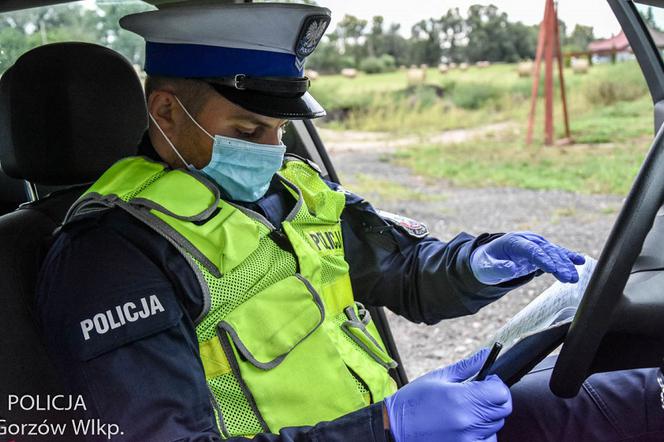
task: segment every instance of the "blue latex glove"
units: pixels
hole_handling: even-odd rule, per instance
[[[470,265],[476,279],[487,285],[494,285],[521,277],[537,271],[541,271],[552,274],[560,281],[564,283],[578,283],[579,277],[575,265],[585,264],[585,258],[581,255],[551,243],[541,236],[530,232],[514,232],[507,234],[479,247],[471,254]]]
[[[511,395],[507,386],[496,375],[490,375],[483,381],[462,382],[477,373],[488,354],[488,349],[484,349],[476,354],[453,365],[435,370],[406,385],[391,396],[385,398],[384,403],[388,413],[391,432],[396,442],[438,442],[442,441],[467,442],[482,440],[496,441],[496,434],[504,424],[504,420],[512,411]]]

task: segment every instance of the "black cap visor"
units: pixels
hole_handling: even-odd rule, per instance
[[[322,106],[307,92],[297,96],[291,96],[273,95],[257,91],[246,89],[237,89],[232,87],[219,85],[211,82],[209,84],[220,94],[233,103],[251,112],[270,117],[294,120],[319,118],[325,116],[326,113]]]

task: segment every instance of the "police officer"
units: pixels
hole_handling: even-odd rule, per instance
[[[487,352],[430,373],[398,390],[388,371],[397,364],[389,356],[364,305],[384,306],[412,321],[434,324],[444,319],[472,313],[545,271],[564,282],[577,282],[576,267],[584,258],[529,232],[472,236],[462,233],[446,244],[427,235],[426,228],[417,222],[375,210],[367,201],[322,178],[313,164],[285,154],[281,137],[288,120],[320,117],[326,113],[307,91],[310,82],[303,76],[303,63],[316,47],[330,21],[330,10],[306,5],[262,3],[174,7],[125,17],[120,24],[146,38],[146,94],[151,123],[137,155],[117,162],[72,206],[43,266],[37,290],[38,309],[46,342],[70,388],[85,397],[88,417],[118,424],[123,433],[117,440],[150,441],[254,440],[263,441],[384,441],[493,440],[513,408],[509,389],[494,375],[481,382],[463,382],[478,372]]]

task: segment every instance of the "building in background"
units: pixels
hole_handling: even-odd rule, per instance
[[[593,41],[588,46],[588,51],[592,56],[592,63],[600,63],[630,60],[635,59],[625,35],[623,31],[612,37]],[[649,31],[654,42],[661,52],[664,48],[664,32],[650,28]]]

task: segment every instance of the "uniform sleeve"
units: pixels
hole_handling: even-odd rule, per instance
[[[355,298],[366,305],[383,306],[412,321],[434,324],[444,319],[473,314],[486,305],[498,299],[511,290],[531,280],[532,275],[494,286],[485,285],[476,280],[469,265],[469,256],[478,246],[490,242],[502,234],[483,234],[476,237],[462,232],[447,243],[429,236],[411,220],[386,219],[367,202],[356,195],[346,192],[346,207],[342,215],[343,237]]]
[[[85,403],[84,419],[98,419],[103,423],[116,424],[123,433],[112,439],[120,441],[175,442],[220,440],[216,427],[210,393],[206,383],[191,315],[178,294],[180,288],[155,260],[154,251],[148,254],[115,230],[93,223],[74,232],[63,231],[52,246],[41,270],[37,288],[36,307],[46,346],[69,388],[68,394],[81,395]],[[310,427],[286,428],[278,434],[260,434],[251,440],[263,442],[289,442],[358,440],[383,441],[381,410],[375,405],[335,420]],[[93,437],[72,436],[70,440],[98,440]],[[230,438],[231,442],[248,441],[244,438]],[[169,262],[174,257],[163,257]]]

